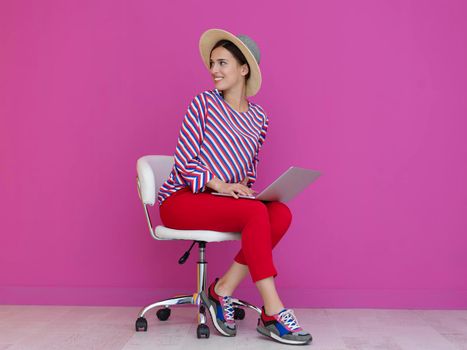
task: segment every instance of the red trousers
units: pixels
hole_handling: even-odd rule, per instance
[[[263,202],[256,200],[210,195],[211,190],[201,193],[193,194],[187,186],[167,198],[160,206],[160,216],[164,226],[175,229],[188,230],[211,230],[223,232],[241,232],[241,248],[234,260],[238,263],[248,266],[252,278],[254,282],[277,275],[272,256],[272,249],[280,240],[286,232],[291,224],[292,216],[290,209],[282,202]]]

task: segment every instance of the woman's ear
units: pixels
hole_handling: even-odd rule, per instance
[[[241,67],[241,74],[242,76],[246,76],[248,74],[249,70],[249,68],[247,64],[243,64]]]

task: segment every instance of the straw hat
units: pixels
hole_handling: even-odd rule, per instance
[[[236,36],[224,30],[218,29],[209,29],[201,35],[199,45],[201,56],[204,63],[207,68],[210,69],[210,56],[212,49],[219,40],[229,40],[238,47],[245,57],[248,63],[250,70],[250,76],[248,80],[246,80],[246,96],[254,96],[259,90],[262,82],[260,67],[259,69],[260,56],[260,52],[256,43],[249,37],[245,35],[240,35]]]

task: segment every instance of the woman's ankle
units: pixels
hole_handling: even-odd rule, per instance
[[[221,279],[219,279],[215,285],[214,287],[214,291],[220,296],[231,296],[233,293],[233,291],[231,287],[229,287],[227,283],[226,283]]]
[[[268,316],[272,316],[272,315],[280,313],[281,311],[285,309],[283,305],[281,304],[276,304],[272,305],[266,305],[264,306],[265,314]]]

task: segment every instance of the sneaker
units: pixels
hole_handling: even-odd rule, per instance
[[[236,336],[236,326],[234,318],[234,308],[232,302],[231,296],[219,296],[214,290],[215,285],[217,284],[218,278],[216,279],[209,287],[207,293],[204,290],[201,294],[201,298],[203,302],[207,307],[210,313],[212,321],[215,327],[222,335],[227,336]]]
[[[265,310],[263,305],[261,316],[258,322],[257,331],[262,334],[269,337],[278,342],[286,344],[297,345],[301,345],[306,344],[312,341],[312,335],[302,329],[299,325],[292,309],[285,309],[278,313],[271,316],[266,315]]]

